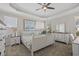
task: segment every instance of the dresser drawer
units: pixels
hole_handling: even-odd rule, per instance
[[[4,45],[3,44],[1,40],[0,42],[0,46]]]

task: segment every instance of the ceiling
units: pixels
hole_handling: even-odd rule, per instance
[[[42,6],[36,3],[17,3],[19,4],[14,3],[16,4],[11,4],[9,5],[18,11],[31,14],[37,16],[44,18],[50,17],[56,15],[70,10],[79,6],[79,4],[75,3],[53,3],[48,6],[52,7],[56,8],[53,10],[49,10],[48,8],[46,12],[43,11],[45,10],[42,9],[38,11],[35,10],[39,8]]]
[[[50,7],[54,7],[56,9],[54,10],[49,10],[48,8],[46,12],[45,12],[42,10],[37,11],[35,10],[39,8],[42,6],[36,3],[0,3],[0,10],[3,10],[8,12],[17,13],[19,14],[19,11],[21,13],[33,15],[38,17],[45,18],[52,17],[59,14],[59,15],[65,12],[69,11],[78,7],[79,7],[79,4],[77,3],[54,3],[50,4]]]

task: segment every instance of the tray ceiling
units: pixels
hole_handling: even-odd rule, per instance
[[[10,6],[16,10],[24,13],[28,13],[33,15],[38,16],[43,18],[52,17],[55,15],[57,15],[70,10],[75,8],[79,6],[79,4],[77,3],[54,3],[50,4],[50,7],[54,7],[56,9],[52,10],[48,9],[47,10],[45,13],[44,10],[40,9],[42,10],[37,11],[35,10],[41,7],[42,6],[36,3],[11,3]]]

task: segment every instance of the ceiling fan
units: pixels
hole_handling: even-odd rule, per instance
[[[56,8],[50,7],[48,6],[52,3],[36,3],[42,6],[41,8],[36,9],[37,11],[42,9],[46,12],[47,9],[51,9],[54,10]]]

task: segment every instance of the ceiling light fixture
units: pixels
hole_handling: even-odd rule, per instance
[[[52,3],[37,3],[43,7],[36,9],[37,10],[43,9],[46,13],[47,8],[48,9],[52,9],[52,10],[56,8],[50,7],[48,6]]]
[[[47,8],[48,7],[45,7],[43,8],[46,13]]]

